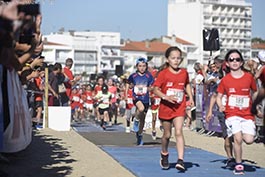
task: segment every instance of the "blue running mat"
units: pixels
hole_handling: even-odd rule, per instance
[[[177,153],[175,148],[169,148],[169,154],[170,170],[162,170],[159,164],[161,147],[144,146],[138,147],[127,147],[101,146],[101,148],[115,159],[122,165],[130,171],[137,176],[142,177],[160,177],[164,176],[169,177],[182,177],[180,176],[191,177],[235,177],[232,170],[228,169],[225,169],[225,162],[226,158],[222,156],[209,152],[195,148],[191,148],[187,147],[185,150],[185,156],[184,163],[187,170],[184,172],[180,172],[175,169],[177,158]],[[245,177],[265,177],[265,169],[259,167],[254,164],[245,164]]]

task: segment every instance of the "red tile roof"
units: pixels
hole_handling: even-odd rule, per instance
[[[265,43],[252,43],[251,48],[254,49],[265,49]]]
[[[47,45],[55,45],[62,46],[66,46],[68,45],[57,43],[46,41],[44,41],[44,44]]]
[[[169,46],[170,48],[170,45],[165,43],[159,42],[149,42],[145,41],[141,42],[135,41],[129,41],[131,42],[126,42],[124,47],[121,48],[121,50],[136,51],[155,52],[153,53],[164,53]]]

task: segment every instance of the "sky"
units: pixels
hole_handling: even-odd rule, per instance
[[[120,32],[122,39],[127,39],[139,41],[147,39],[157,38],[167,34],[167,6],[168,0],[39,0],[41,6],[41,10],[43,18],[42,25],[42,30],[43,34],[49,34],[52,32],[56,32],[60,29],[81,31],[85,30],[96,31]],[[245,0],[252,3],[252,37],[259,37],[265,40],[265,25],[264,21],[265,15],[265,0]]]

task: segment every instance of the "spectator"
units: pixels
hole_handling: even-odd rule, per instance
[[[66,80],[65,85],[66,89],[66,93],[69,98],[71,94],[72,86],[74,86],[81,78],[81,76],[80,75],[75,77],[74,76],[71,70],[71,69],[73,65],[73,59],[71,58],[67,58],[65,62],[65,67],[64,67],[62,72],[64,73]]]

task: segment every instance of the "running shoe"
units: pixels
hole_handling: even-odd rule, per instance
[[[244,166],[241,164],[237,164],[234,169],[233,173],[236,175],[244,175]]]
[[[137,131],[136,135],[137,141],[137,145],[141,146],[144,145],[143,139],[143,135],[138,133]]]
[[[235,159],[233,158],[229,158],[228,160],[227,158],[226,166],[225,167],[229,169],[234,169],[234,168],[236,164]]]
[[[139,119],[138,121],[135,117],[133,124],[133,131],[137,133],[139,130]]]
[[[130,133],[130,127],[126,127],[125,131],[126,133]]]
[[[185,168],[184,163],[182,159],[178,159],[177,163],[175,167],[177,169],[181,171],[185,171]]]
[[[35,124],[35,129],[39,130],[43,129],[43,126],[38,124],[36,126]]]
[[[155,140],[156,140],[156,131],[152,131],[152,139]]]
[[[103,122],[102,126],[103,130],[106,130],[107,123],[105,122]]]
[[[169,161],[168,160],[169,154],[164,155],[164,154],[161,153],[160,165],[163,170],[168,170],[170,167]]]

